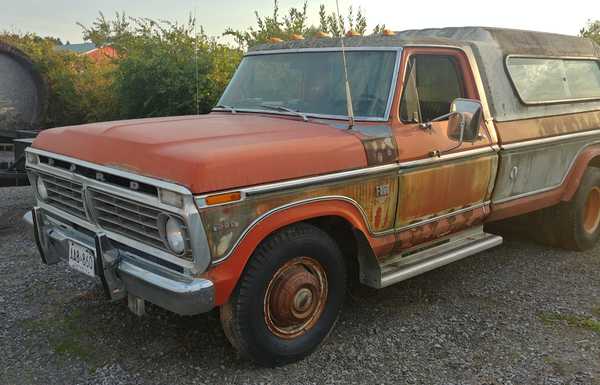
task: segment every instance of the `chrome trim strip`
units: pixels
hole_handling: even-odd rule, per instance
[[[54,153],[31,147],[27,147],[26,152],[49,157],[76,164],[96,170],[116,175],[140,182],[145,183],[176,192],[188,195],[192,193],[184,186],[171,182],[152,178],[126,171],[117,168],[109,167]],[[39,163],[36,165],[29,164],[30,167],[37,167]],[[50,167],[49,170],[57,170],[57,168]],[[134,192],[130,190],[125,191]],[[147,197],[149,195],[143,195]]]
[[[241,192],[243,200],[250,196],[279,191],[292,188],[306,187],[308,186],[367,176],[389,172],[402,172],[407,169],[448,161],[496,153],[498,150],[497,146],[488,146],[444,155],[438,157],[433,157],[398,163],[376,166],[309,177],[302,178],[281,182],[277,182],[259,185],[245,188],[228,190],[195,196],[196,203],[200,209],[238,203],[238,201],[211,206],[207,206],[205,200],[207,196],[223,194],[230,192]]]
[[[334,196],[324,196],[306,199],[288,203],[274,208],[264,213],[252,221],[243,231],[231,247],[228,253],[218,259],[213,260],[212,265],[217,265],[230,257],[249,232],[260,222],[264,219],[280,211],[305,204],[321,201],[340,200],[353,204],[360,212],[370,233],[372,233],[364,211],[360,205],[353,199],[343,196]],[[387,232],[377,233],[383,235],[393,231],[393,229],[389,230],[385,230]]]
[[[318,176],[303,178],[293,180],[262,185],[242,189],[246,196],[250,196],[264,193],[268,193],[295,187],[304,187],[312,185],[330,182],[382,173],[395,171],[400,166],[396,163],[377,166],[328,174]]]
[[[332,46],[330,47],[302,48],[278,49],[249,51],[243,56],[269,55],[270,54],[299,53],[306,52],[341,52],[341,46]],[[346,47],[343,49],[347,52],[354,51],[400,51],[404,48],[401,46],[362,46],[358,47]]]
[[[600,135],[600,128],[594,130],[578,132],[574,133],[555,136],[529,140],[520,142],[505,144],[501,144],[501,149],[506,150],[511,150],[526,147],[533,146],[562,141],[566,141],[571,139],[584,138],[589,136]]]
[[[481,155],[492,154],[497,152],[497,147],[491,146],[486,146],[479,148],[446,154],[438,157],[433,157],[404,162],[400,163],[399,166],[401,170],[404,169],[443,162],[453,160],[464,158],[468,158],[477,156]]]
[[[246,108],[235,108],[236,113],[261,113],[285,116],[290,116],[294,117],[298,116],[298,115],[283,111],[269,110]],[[346,115],[339,115],[319,114],[315,113],[301,112],[306,116],[310,118],[329,119],[347,121],[348,119]],[[356,116],[354,121],[377,122],[387,122],[389,118],[381,117],[370,117]],[[214,107],[211,111],[226,112],[230,111],[228,109],[219,107]]]
[[[392,106],[399,75],[399,69],[402,56],[403,47],[345,47],[345,52],[358,51],[395,51],[396,55],[393,73],[385,112],[383,117],[370,117],[356,116],[354,121],[366,121],[370,122],[374,121],[378,122],[385,121],[389,121]],[[341,47],[322,47],[318,48],[281,49],[275,50],[267,50],[247,52],[243,57],[250,56],[277,54],[283,54],[309,52],[341,52]],[[348,120],[347,115],[314,114],[302,112],[309,117],[321,118],[325,119]],[[243,112],[256,112],[273,114],[291,116],[295,116],[292,114],[278,111],[257,109],[241,109],[235,108],[236,111]],[[214,111],[229,111],[225,108],[215,108]]]
[[[563,184],[561,183],[559,184],[532,191],[504,198],[492,202],[495,204],[499,204],[511,201],[522,198],[525,198],[534,195],[539,194],[553,190],[561,186]]]
[[[571,161],[566,173],[558,184],[540,189],[527,192],[512,196],[507,197],[497,200],[492,200],[492,204],[499,204],[526,197],[550,191],[560,187],[565,183],[567,177],[570,173],[576,162],[580,154],[587,148],[593,145],[600,144],[600,140],[597,140],[586,144],[580,148]]]

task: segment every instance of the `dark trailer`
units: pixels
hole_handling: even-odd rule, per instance
[[[27,185],[28,181],[25,172],[24,149],[30,145],[39,130],[39,124],[46,108],[47,93],[45,81],[36,69],[28,56],[16,48],[0,41],[0,187]]]

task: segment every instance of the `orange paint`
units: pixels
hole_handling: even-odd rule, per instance
[[[363,145],[358,138],[343,131],[313,120],[304,122],[297,118],[276,117],[272,115],[212,113],[207,115],[163,118],[156,118],[98,123],[58,128],[42,131],[33,143],[33,147],[106,166],[113,166],[144,175],[174,182],[186,186],[194,193],[203,193],[365,167],[367,163]]]

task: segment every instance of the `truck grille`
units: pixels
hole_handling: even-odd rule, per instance
[[[40,174],[39,177],[44,181],[48,194],[47,203],[71,214],[86,220],[86,215],[83,202],[82,188],[82,184],[77,182],[72,181],[47,174]]]
[[[164,243],[158,227],[158,217],[164,212],[156,208],[89,187],[85,188],[82,183],[40,172],[37,176],[44,181],[48,194],[46,203],[60,210],[83,219],[88,220],[84,203],[84,189],[87,197],[88,211],[94,222],[101,228],[121,235],[167,252],[173,253]],[[189,234],[186,227],[185,232],[186,250],[183,255],[177,255],[188,260],[192,258]]]
[[[90,195],[94,213],[94,217],[99,226],[105,229],[128,237],[163,250],[169,251],[165,246],[159,231],[157,220],[162,211],[150,206],[145,205],[123,198],[108,194],[98,190],[89,188],[87,191]]]
[[[103,228],[152,245],[159,248],[164,248],[157,225],[157,219],[160,211],[151,207],[147,206],[93,189],[87,189],[90,194],[94,210],[94,216],[98,224]]]

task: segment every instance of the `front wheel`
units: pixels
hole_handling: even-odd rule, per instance
[[[299,223],[288,227],[271,236],[259,246],[251,258],[241,278],[228,303],[221,308],[221,320],[226,336],[242,356],[265,366],[277,366],[300,360],[315,350],[329,334],[338,318],[344,301],[346,286],[346,266],[342,254],[337,245],[325,232],[309,224]]]

